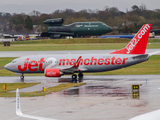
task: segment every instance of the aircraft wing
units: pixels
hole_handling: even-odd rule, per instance
[[[80,56],[72,67],[63,69],[61,71],[64,73],[74,73],[75,71],[79,71],[79,69],[78,69],[82,56]]]
[[[23,114],[21,110],[20,101],[19,90],[17,87],[16,94],[16,112],[17,116],[27,118],[38,120],[57,120],[55,119],[47,118],[43,117],[35,116],[24,114]]]
[[[74,35],[74,33],[62,32],[48,32],[54,34],[55,34],[68,35]]]
[[[41,35],[41,37],[50,37],[50,36],[52,33],[54,37],[60,37],[61,35],[66,36],[74,36],[74,33],[64,32],[48,32],[50,33],[46,32],[43,32]]]

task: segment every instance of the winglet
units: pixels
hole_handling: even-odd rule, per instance
[[[73,67],[79,67],[79,66],[82,56],[80,56],[77,60]]]
[[[22,111],[21,113],[20,100],[19,93],[19,89],[17,87],[16,94],[16,114],[19,116],[23,115]]]
[[[28,118],[32,119],[41,120],[57,120],[55,119],[47,118],[36,116],[29,115],[25,114],[22,113],[20,105],[20,98],[19,94],[19,90],[17,87],[16,94],[16,114],[20,117]]]
[[[109,53],[111,54],[145,54],[146,49],[148,40],[151,27],[151,24],[144,24],[140,30],[139,30],[135,36],[124,49],[118,50],[114,52]]]

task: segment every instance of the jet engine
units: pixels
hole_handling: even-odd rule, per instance
[[[63,18],[59,18],[55,19],[48,19],[43,22],[43,23],[48,25],[51,26],[62,26],[63,22],[64,22]]]
[[[63,75],[63,71],[62,73],[60,69],[48,68],[45,70],[45,76],[48,77],[61,77]]]

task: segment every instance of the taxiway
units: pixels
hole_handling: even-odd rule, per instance
[[[47,55],[62,54],[94,54],[92,53],[97,54],[107,54],[116,50],[67,50],[65,51],[8,51],[0,52],[0,57],[19,57],[31,55]],[[160,49],[146,49],[146,53],[157,52],[155,51],[160,51]],[[158,54],[159,56],[160,54],[160,53]]]
[[[43,117],[52,118],[59,120],[127,120],[132,117],[141,114],[149,112],[155,110],[160,109],[160,105],[159,101],[160,97],[160,81],[160,75],[109,75],[105,76],[84,76],[84,80],[87,84],[83,86],[79,87],[75,87],[59,92],[53,93],[44,97],[29,97],[21,98],[21,106],[24,113]],[[0,107],[1,105],[0,113],[1,115],[0,120],[30,120],[28,119],[20,118],[16,116],[15,111],[15,98],[0,98]],[[59,79],[55,78],[47,78],[40,76],[33,77],[27,76],[25,78],[25,82],[42,82],[41,86],[37,86],[40,90],[42,86],[46,86],[49,84],[53,85],[68,82],[70,82],[70,76],[65,76]],[[0,82],[20,82],[18,77],[0,77]],[[131,84],[142,84],[139,91],[131,91]],[[19,92],[23,92],[21,88]]]

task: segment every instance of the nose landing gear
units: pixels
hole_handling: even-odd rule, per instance
[[[24,76],[25,75],[21,74],[20,78],[23,83],[24,81]]]

